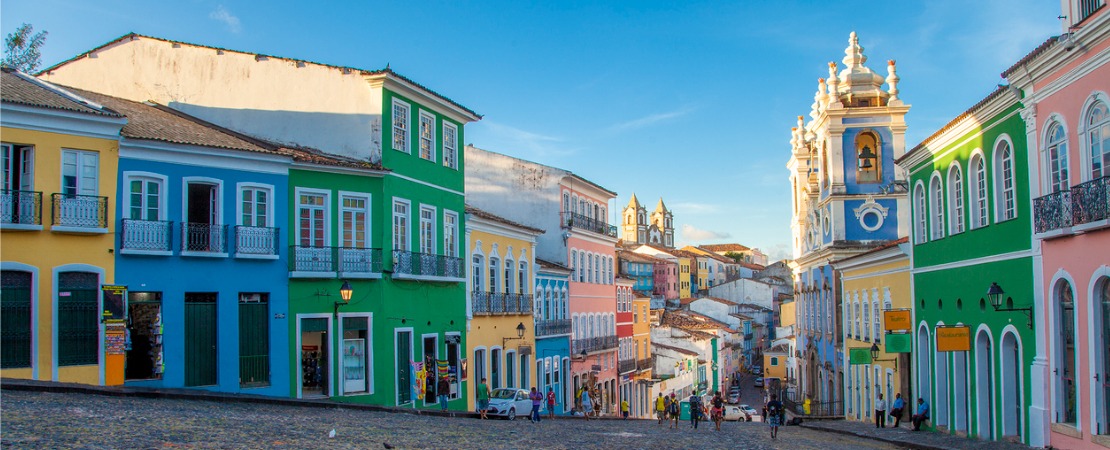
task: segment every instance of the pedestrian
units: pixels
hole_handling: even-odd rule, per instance
[[[450,384],[448,380],[447,376],[441,376],[437,384],[437,392],[441,409],[441,411],[448,411],[448,403],[450,392]]]
[[[913,426],[913,431],[920,431],[920,427],[923,422],[929,419],[929,404],[923,400],[925,399],[919,397],[917,401],[918,406],[916,414],[912,415],[911,419]]]
[[[689,398],[690,410],[690,419],[692,428],[697,429],[700,420],[702,419],[701,414],[703,409],[701,400],[696,392]]]
[[[593,405],[588,390],[583,389],[580,395],[581,397],[581,401],[583,414],[587,421],[588,421],[591,413],[593,409]]]
[[[777,438],[778,429],[782,422],[783,408],[783,404],[777,399],[777,395],[771,393],[770,399],[765,406],[767,413],[766,419],[769,425],[771,437],[773,440]]]
[[[724,410],[723,408],[724,402],[720,392],[717,391],[712,401],[713,408],[712,409],[711,417],[715,424],[716,431],[720,431],[721,423],[724,416]]]
[[[543,394],[540,393],[536,387],[532,387],[530,392],[529,397],[532,403],[532,408],[530,416],[530,420],[534,423],[540,422],[540,409],[544,398]]]
[[[477,389],[477,393],[478,411],[480,415],[480,419],[487,419],[487,411],[489,403],[490,391],[487,384],[487,379],[483,377]]]
[[[665,416],[666,410],[666,397],[660,392],[655,402],[655,412],[657,416],[658,420],[657,425],[661,426]]]
[[[678,424],[680,416],[680,403],[677,399],[673,391],[670,396],[670,407],[669,412],[672,422],[671,427],[676,430],[678,429]]]
[[[895,402],[890,405],[890,416],[895,418],[895,428],[898,428],[898,424],[901,423],[901,417],[902,409],[906,408],[906,401],[901,399],[901,392],[895,394]]]
[[[628,419],[630,412],[630,408],[629,404],[626,399],[622,399],[620,404],[621,414],[623,419],[626,420]]]
[[[882,393],[879,393],[875,401],[875,422],[876,428],[885,428],[885,420],[887,405],[887,403]]]
[[[554,392],[552,387],[548,387],[548,390],[546,398],[547,402],[548,415],[549,419],[554,419],[555,415],[556,400],[556,396]]]

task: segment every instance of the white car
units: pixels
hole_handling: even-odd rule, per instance
[[[751,422],[753,418],[758,417],[753,411],[747,413],[742,406],[731,405],[727,405],[724,407],[725,413],[724,421],[746,421]]]
[[[505,417],[510,421],[515,419],[518,414],[530,414],[532,405],[528,391],[522,389],[508,388],[499,388],[493,390],[489,400],[488,415]]]
[[[760,413],[750,406],[745,404],[741,404],[738,408],[742,411],[749,417],[749,422],[754,417],[760,416]]]
[[[754,387],[763,387],[764,385],[764,379],[762,378],[756,378],[754,381]]]

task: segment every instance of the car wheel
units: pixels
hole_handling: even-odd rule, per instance
[[[507,416],[507,420],[512,421],[514,421],[516,417],[515,408],[511,408],[508,413]]]

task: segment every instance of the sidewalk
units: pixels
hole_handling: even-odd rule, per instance
[[[1018,450],[1031,448],[1022,444],[999,441],[987,441],[930,431],[921,431],[915,432],[903,423],[903,427],[893,428],[877,428],[871,423],[843,420],[817,420],[813,421],[803,421],[802,427],[887,442],[912,449],[929,450],[969,449],[984,450]]]

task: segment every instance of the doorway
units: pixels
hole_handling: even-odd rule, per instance
[[[438,386],[439,373],[438,366],[438,336],[434,335],[424,335],[422,338],[422,351],[425,373],[425,379],[423,380],[425,388],[425,395],[424,400],[425,406],[432,405],[437,403],[438,394],[437,390]]]
[[[185,386],[208,386],[217,384],[217,293],[185,293],[185,331],[186,335],[185,350]]]
[[[131,345],[126,354],[125,380],[139,380],[162,379],[164,368],[162,310],[162,292],[128,292],[128,316],[127,324]]]
[[[187,188],[187,208],[185,230],[182,245],[186,251],[223,252],[223,236],[222,229],[218,226],[220,218],[218,212],[219,201],[217,185],[208,183],[188,183]]]
[[[301,398],[326,396],[330,395],[328,370],[329,364],[329,347],[328,318],[300,318],[300,332],[301,356],[300,360],[301,374],[299,382]]]

